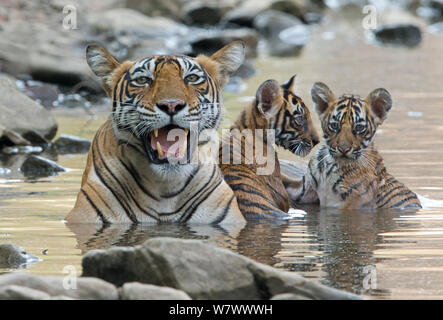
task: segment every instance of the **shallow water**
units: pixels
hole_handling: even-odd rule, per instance
[[[12,180],[0,179],[0,242],[14,242],[44,260],[19,272],[61,275],[67,266],[74,266],[80,276],[82,255],[90,249],[139,244],[153,236],[166,236],[201,239],[233,250],[256,260],[282,269],[295,271],[309,278],[319,280],[328,285],[364,295],[369,298],[400,299],[406,298],[443,299],[443,208],[414,211],[345,212],[307,208],[307,215],[284,223],[250,223],[242,230],[232,230],[203,226],[117,226],[98,231],[94,226],[72,228],[62,221],[74,203],[87,155],[58,156],[58,162],[71,170],[58,176],[29,181],[18,175]],[[262,81],[271,78],[283,81],[298,73],[298,93],[310,106],[309,89],[315,81],[324,81],[337,95],[345,92],[365,95],[377,87],[387,87],[394,99],[394,107],[376,137],[376,143],[384,158],[389,171],[420,195],[443,201],[443,113],[443,66],[440,61],[443,54],[443,37],[426,33],[421,46],[415,49],[380,47],[366,42],[362,28],[354,13],[351,17],[337,19],[332,13],[322,26],[315,27],[311,40],[300,57],[280,59],[263,57],[254,61],[259,73],[247,82],[248,89],[240,94],[226,93],[224,98],[227,111],[225,127],[235,118],[238,112]],[[91,118],[81,109],[67,111],[55,111],[61,127],[58,132],[90,138],[106,117],[106,110],[94,109],[95,117]],[[282,159],[298,159],[286,152],[282,152]],[[313,116],[318,126],[317,116]],[[47,249],[46,255],[41,252]]]

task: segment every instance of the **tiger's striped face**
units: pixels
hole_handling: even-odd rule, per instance
[[[190,130],[196,131],[197,137],[205,129],[216,129],[220,122],[222,110],[221,105],[221,89],[227,80],[227,76],[238,68],[242,64],[244,53],[244,45],[239,42],[234,42],[216,53],[210,58],[203,56],[192,58],[184,55],[170,56],[153,56],[142,59],[136,62],[127,62],[120,64],[101,48],[93,48],[88,51],[88,62],[95,73],[102,77],[105,87],[113,100],[111,117],[115,136],[119,142],[124,143],[136,139],[143,147],[150,161],[155,164],[163,164],[186,158],[185,163],[189,162],[191,153]],[[107,67],[107,73],[101,70]]]
[[[263,114],[268,118],[268,127],[275,130],[275,143],[297,155],[302,156],[306,156],[315,145],[320,141],[316,130],[313,124],[309,110],[304,103],[302,99],[295,94],[295,75],[289,81],[279,86],[275,80],[268,80],[261,85],[257,92],[257,98],[258,106]]]
[[[352,95],[346,94],[336,99],[331,91],[323,83],[316,83],[311,91],[312,97],[316,105],[316,109],[320,116],[325,141],[329,148],[330,154],[336,159],[340,161],[358,160],[360,157],[364,157],[366,149],[370,146],[373,140],[378,126],[384,121],[391,106],[392,102],[390,95],[385,89],[377,89],[370,93],[368,97],[364,99],[356,95]]]

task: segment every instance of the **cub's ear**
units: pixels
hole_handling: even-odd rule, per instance
[[[210,60],[214,61],[218,64],[219,68],[219,78],[218,80],[221,87],[222,87],[227,83],[229,76],[237,70],[242,64],[244,60],[245,54],[245,45],[243,41],[234,41],[219,50],[210,57]]]
[[[319,82],[316,82],[313,86],[311,90],[311,96],[313,101],[315,105],[316,110],[319,115],[323,114],[328,108],[330,103],[334,101],[335,97],[331,90],[323,83]]]
[[[281,87],[293,93],[295,93],[295,87],[296,79],[296,75],[293,75],[288,81],[281,85]]]
[[[120,64],[106,49],[101,46],[93,44],[94,45],[88,45],[86,49],[86,59],[89,66],[96,76],[97,75],[101,80],[104,88],[108,95],[110,95],[111,91],[112,84],[110,82],[110,77],[112,73]]]
[[[281,103],[281,88],[276,80],[266,80],[258,89],[256,95],[257,107],[260,113],[267,119],[268,119],[275,115],[278,111],[279,107]]]
[[[392,99],[390,93],[386,89],[382,88],[378,88],[371,92],[366,99],[370,105],[372,110],[377,117],[383,122],[386,118],[388,113],[392,106]]]

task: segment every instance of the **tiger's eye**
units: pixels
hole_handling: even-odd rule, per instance
[[[354,129],[357,133],[361,133],[365,131],[365,129],[366,129],[364,125],[359,124],[357,125],[356,125]]]
[[[304,122],[304,117],[301,115],[299,115],[294,118],[295,123],[299,126],[303,126]]]
[[[192,74],[185,77],[186,82],[187,81],[190,82],[197,82],[195,81],[199,80],[199,76],[195,75],[196,74]]]
[[[338,123],[334,122],[333,122],[329,124],[330,130],[333,131],[338,131],[339,127]]]
[[[138,77],[140,78],[136,78],[134,81],[138,84],[141,85],[148,84],[150,81],[151,80],[147,77]]]

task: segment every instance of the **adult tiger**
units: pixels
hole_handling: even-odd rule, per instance
[[[244,219],[240,212],[233,192],[223,179],[216,157],[211,158],[204,141],[197,147],[198,138],[204,130],[218,128],[221,116],[221,90],[227,81],[229,75],[237,69],[243,61],[245,48],[242,42],[236,41],[219,50],[210,57],[201,55],[195,58],[182,55],[170,56],[165,55],[148,57],[135,62],[129,61],[120,63],[102,47],[97,45],[88,46],[86,52],[87,61],[93,72],[101,79],[104,89],[112,99],[112,115],[100,128],[93,139],[75,206],[66,218],[68,222],[82,223],[87,222],[111,223],[140,222],[187,222],[221,224],[235,223],[244,224]]]
[[[311,119],[309,110],[305,105],[300,97],[295,95],[295,75],[288,82],[280,86],[276,80],[265,81],[257,90],[255,100],[243,110],[241,114],[230,130],[223,138],[223,143],[220,148],[219,159],[224,178],[233,190],[236,195],[239,207],[244,216],[248,218],[279,217],[285,218],[289,209],[289,198],[282,181],[277,153],[272,145],[273,141],[269,140],[268,132],[272,132],[276,144],[283,147],[300,156],[304,156],[320,141]],[[238,160],[234,161],[237,155]]]
[[[326,144],[322,146],[310,160],[307,171],[300,182],[295,182],[287,186],[288,193],[296,203],[307,203],[320,201],[321,207],[336,207],[344,209],[374,208],[420,208],[421,204],[416,194],[388,173],[383,163],[383,159],[375,148],[373,140],[377,127],[385,120],[392,105],[392,100],[388,91],[382,88],[372,91],[365,100],[356,95],[343,95],[337,99],[329,88],[324,83],[315,83],[311,91],[312,98],[320,118]]]

